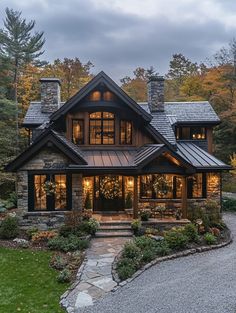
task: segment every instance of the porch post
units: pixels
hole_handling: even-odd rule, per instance
[[[184,176],[182,178],[182,214],[183,218],[187,218],[187,178],[188,177]]]
[[[138,177],[136,174],[134,177],[134,186],[133,201],[133,216],[134,218],[138,218]]]

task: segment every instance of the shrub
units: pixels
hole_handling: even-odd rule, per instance
[[[206,233],[204,236],[204,238],[205,242],[209,245],[215,244],[217,240],[216,241],[216,237],[212,234],[210,233]]]
[[[82,222],[81,223],[78,227],[77,229],[88,234],[95,235],[96,232],[99,228],[99,224],[97,220],[93,218],[88,219],[90,220],[86,220]]]
[[[171,250],[166,241],[164,240],[157,242],[156,249],[156,254],[159,256],[164,256],[170,254]]]
[[[38,232],[38,228],[36,227],[32,227],[28,229],[27,228],[26,232],[28,239],[31,240],[34,234],[36,234]]]
[[[65,283],[70,282],[71,276],[71,272],[67,269],[63,269],[59,274],[57,278],[57,281],[60,283]]]
[[[2,222],[0,226],[0,238],[3,239],[12,239],[16,237],[19,233],[19,229],[18,222],[16,217],[7,216]]]
[[[172,229],[164,233],[164,239],[165,239],[168,245],[171,249],[179,250],[185,248],[187,245],[188,241],[188,237],[182,233],[182,230],[174,230]]]
[[[188,237],[188,238],[190,242],[194,242],[198,240],[199,236],[198,235],[197,227],[193,224],[188,224],[184,227],[183,232],[183,234]]]
[[[159,230],[155,228],[146,228],[145,233],[147,235],[158,235],[159,234]]]
[[[122,258],[117,264],[117,271],[118,275],[121,280],[124,280],[130,277],[135,273],[136,269],[136,267],[133,262],[132,259]]]
[[[131,223],[131,227],[133,231],[133,232],[136,236],[139,232],[141,228],[141,222],[137,219],[133,220]]]
[[[17,196],[16,192],[11,192],[9,195],[8,199],[5,202],[5,206],[7,209],[16,208],[17,206]]]
[[[155,260],[156,254],[156,250],[154,248],[150,249],[152,248],[147,248],[143,250],[142,253],[142,261],[145,263],[151,262],[154,258]]]
[[[44,243],[49,242],[47,241],[57,236],[57,232],[53,231],[39,231],[35,233],[32,237],[32,242],[35,244]]]
[[[226,211],[236,211],[236,199],[228,198],[224,198],[222,204],[223,210]]]
[[[50,261],[50,265],[53,269],[54,268],[58,270],[61,270],[65,268],[68,262],[67,262],[66,258],[61,255],[57,253],[54,253]]]
[[[150,212],[145,210],[146,211],[141,211],[140,213],[140,217],[142,221],[148,221],[150,217]]]
[[[145,236],[141,236],[134,239],[136,240],[134,241],[137,247],[138,247],[142,250],[148,248],[152,248],[156,246],[157,242],[149,237]]]
[[[59,228],[59,235],[65,237],[69,237],[71,235],[75,235],[79,237],[83,237],[86,236],[87,233],[81,230],[81,229],[80,225],[74,228],[72,226],[66,225],[64,225]]]
[[[65,252],[78,250],[82,250],[86,249],[89,245],[89,241],[84,239],[80,239],[80,238],[74,235],[70,235],[69,237],[64,237],[60,236],[53,238],[49,240],[47,246],[48,244],[49,249],[54,250],[64,251]]]
[[[129,242],[125,244],[122,254],[122,257],[126,258],[135,259],[139,259],[141,254],[141,250],[140,249],[136,244],[132,242]]]

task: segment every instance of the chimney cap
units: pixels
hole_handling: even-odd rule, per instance
[[[164,79],[165,81],[164,76],[152,75],[154,76],[150,76],[149,79],[148,83],[149,82],[154,81],[164,81]]]
[[[59,78],[51,77],[42,77],[44,78],[40,78],[39,81],[42,82],[55,82],[59,84],[60,86],[61,84],[61,80]]]

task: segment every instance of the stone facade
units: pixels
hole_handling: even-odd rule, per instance
[[[56,78],[42,78],[41,80],[40,78],[41,86],[41,109],[42,113],[52,113],[56,111],[60,106],[60,100],[61,102],[60,95],[60,80]]]
[[[83,207],[83,182],[82,174],[72,174],[72,209],[82,211]]]
[[[150,77],[150,79],[147,85],[148,91],[148,101],[149,107],[151,112],[160,111],[164,111],[164,78],[162,77],[156,76],[152,76],[154,77]]]
[[[50,228],[56,228],[63,224],[64,220],[64,212],[56,211],[58,212],[28,212],[28,172],[32,170],[45,170],[45,174],[49,169],[54,169],[63,171],[63,169],[69,164],[69,160],[61,153],[53,149],[53,147],[48,147],[44,149],[22,167],[17,173],[17,183],[18,205],[18,215],[20,219],[20,224],[22,228],[37,227],[42,230]],[[82,174],[72,174],[72,210],[82,210],[83,202]]]

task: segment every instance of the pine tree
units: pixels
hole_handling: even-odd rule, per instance
[[[17,152],[19,143],[18,132],[18,117],[19,111],[17,99],[17,87],[20,71],[24,66],[32,62],[45,52],[41,50],[46,40],[43,37],[44,32],[35,32],[33,35],[32,32],[35,26],[35,21],[31,20],[32,21],[28,22],[21,16],[22,12],[6,8],[6,17],[4,21],[4,28],[0,30],[0,54],[9,60],[11,65],[12,79],[12,94],[11,99],[14,100],[16,107],[16,152]]]

